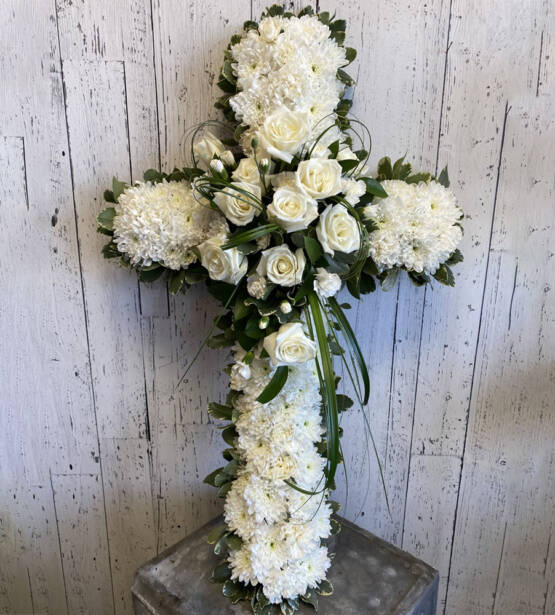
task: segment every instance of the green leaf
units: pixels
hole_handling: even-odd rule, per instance
[[[168,288],[171,294],[177,294],[181,289],[185,281],[186,275],[186,271],[182,269],[172,274],[169,281]]]
[[[357,167],[360,163],[358,159],[343,159],[345,160],[340,160],[338,161],[342,169],[343,174],[345,174],[351,171]]]
[[[222,472],[223,468],[220,467],[212,472],[207,476],[205,478],[203,481],[204,483],[214,487],[220,486],[217,483],[217,478],[220,474]]]
[[[232,482],[230,481],[222,485],[219,489],[217,494],[219,498],[225,498],[229,492],[232,486]]]
[[[367,366],[355,335],[342,309],[335,298],[333,297],[328,300],[328,304],[332,312],[340,327],[343,336],[351,348],[354,358],[358,366],[364,387],[363,400],[363,406],[368,403],[370,391],[370,381]]]
[[[304,238],[304,244],[305,250],[310,260],[314,264],[323,255],[323,251],[318,241],[307,235]]]
[[[236,430],[235,425],[229,425],[222,430],[222,437],[227,444],[231,446],[234,446],[235,441],[238,435]]]
[[[106,202],[115,203],[116,203],[113,192],[110,190],[105,190],[103,194],[104,199]]]
[[[227,562],[223,562],[214,568],[212,575],[212,580],[219,583],[222,583],[231,578],[231,568]]]
[[[372,276],[362,272],[360,279],[360,294],[368,294],[376,290],[376,282]]]
[[[309,588],[305,594],[300,596],[300,599],[304,602],[313,606],[316,611],[318,608],[318,596],[316,592],[313,588]]]
[[[337,520],[332,518],[330,521],[331,529],[331,535],[337,535],[341,530],[341,524]]]
[[[399,270],[395,268],[383,273],[385,274],[381,279],[381,286],[382,290],[387,291],[391,290],[394,286],[397,281]]]
[[[208,406],[208,414],[214,418],[220,420],[231,420],[233,409],[234,408],[214,402],[210,402]]]
[[[393,171],[390,158],[388,157],[383,157],[378,163],[378,179],[380,180],[389,179],[393,179]]]
[[[431,177],[430,173],[425,172],[421,172],[419,173],[413,174],[406,178],[406,183],[413,184],[411,183],[427,182],[429,181]]]
[[[145,182],[149,181],[150,182],[155,183],[159,182],[163,180],[164,175],[155,169],[149,169],[143,173],[143,178]]]
[[[234,73],[233,75],[232,65],[230,61],[226,60],[223,64],[222,69],[222,75],[225,79],[227,81],[232,84],[236,84],[236,79]]]
[[[356,57],[357,53],[356,49],[350,47],[346,47],[345,49],[345,53],[346,57],[348,63],[352,63]]]
[[[337,71],[337,78],[348,87],[355,85],[355,80],[346,72],[342,69],[340,67]],[[337,34],[334,38],[339,43],[338,39],[342,36],[344,41],[345,33]]]
[[[232,346],[234,342],[233,339],[227,336],[223,333],[224,334],[213,335],[215,336],[209,336],[206,341],[206,345],[210,348],[215,349],[229,347],[227,346]]]
[[[429,282],[430,278],[426,274],[409,271],[408,276],[411,281],[415,286],[419,287],[423,286]]]
[[[352,296],[357,299],[360,299],[360,284],[361,278],[360,274],[349,278],[346,282],[347,288]]]
[[[438,182],[447,188],[450,186],[450,183],[447,166],[445,166],[440,173],[439,177],[438,178]]]
[[[113,231],[113,224],[114,218],[116,214],[116,211],[114,207],[108,207],[98,214],[97,219],[98,224],[106,230]]]
[[[165,270],[163,267],[159,266],[157,268],[140,270],[138,275],[140,280],[144,282],[152,282],[161,277]]]
[[[211,530],[207,536],[206,540],[208,544],[215,544],[222,536],[226,531],[226,525],[219,525]]]
[[[342,99],[336,108],[336,112],[339,116],[344,117],[347,115],[352,106],[353,102],[352,100],[348,99]],[[351,78],[347,75],[347,77]]]
[[[451,266],[455,265],[458,263],[463,261],[464,259],[462,252],[458,249],[455,249],[455,250],[449,257],[445,263],[446,265]]]
[[[439,268],[433,275],[434,279],[435,279],[442,284],[447,286],[454,287],[455,285],[455,279],[451,269],[448,265],[442,264]]]
[[[116,202],[118,201],[119,197],[125,190],[127,186],[124,182],[120,182],[114,175],[112,182],[112,190],[114,198]]]
[[[223,595],[229,598],[232,598],[241,592],[241,586],[237,583],[229,580],[224,583],[222,590]]]
[[[258,23],[254,21],[250,20],[246,21],[245,21],[243,25],[243,29],[247,32],[254,29],[255,31],[258,27]]]
[[[343,31],[343,33],[346,29],[346,20],[342,19],[335,19],[329,26],[329,27],[332,32],[337,31]]]
[[[337,514],[339,511],[341,507],[340,503],[336,502],[337,501],[328,500],[328,503],[330,506],[333,514]]]
[[[263,404],[267,403],[276,397],[287,381],[289,369],[288,366],[279,366],[276,370],[272,378],[268,384],[255,401]]]
[[[238,536],[234,534],[231,534],[226,537],[227,544],[230,549],[235,550],[239,549],[242,547],[243,543],[242,539]]]
[[[325,579],[321,581],[320,582],[316,590],[318,594],[324,596],[328,596],[332,594],[334,590],[333,586],[331,582]]]
[[[352,407],[354,404],[353,400],[346,395],[342,394],[338,394],[337,396],[338,406],[338,412],[342,412]]]
[[[388,196],[386,191],[378,180],[371,178],[362,178],[365,183],[367,192],[373,195],[381,198],[385,198]]]
[[[339,150],[339,140],[337,140],[328,146],[328,148],[331,153],[331,158],[337,158],[337,157]]]
[[[405,156],[403,156],[394,163],[392,173],[393,171],[393,178],[396,179],[404,180],[410,175],[411,169],[411,165],[408,163],[404,163]]]

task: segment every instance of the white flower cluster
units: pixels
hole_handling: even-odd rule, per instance
[[[150,266],[154,261],[174,270],[187,267],[197,259],[191,249],[210,237],[227,232],[228,228],[224,217],[210,208],[199,203],[194,197],[189,183],[184,181],[164,181],[155,184],[139,182],[128,188],[119,196],[114,219],[114,240],[120,252],[128,256],[132,265]]]
[[[330,507],[323,494],[308,496],[288,486],[283,479],[293,479],[305,490],[320,489],[325,460],[318,454],[315,443],[321,440],[323,432],[320,415],[321,398],[314,360],[290,366],[288,379],[280,393],[270,403],[262,404],[255,401],[272,377],[272,368],[268,360],[255,359],[249,367],[240,361],[245,352],[236,350],[236,363],[232,369],[231,387],[242,392],[234,404],[241,413],[236,423],[239,453],[246,463],[227,496],[225,504],[225,519],[229,528],[244,540],[241,548],[231,552],[229,559],[233,579],[255,585],[261,582],[264,593],[270,602],[279,603],[285,598],[296,598],[325,578],[330,562],[326,548],[320,542],[330,535]]]
[[[462,229],[456,224],[461,219],[462,213],[452,192],[436,181],[409,184],[400,180],[386,180],[381,183],[388,196],[382,199],[375,199],[373,203],[365,207],[365,215],[376,222],[378,229],[370,234],[370,254],[380,271],[396,266],[403,266],[409,271],[434,274],[456,248],[462,237]]]
[[[306,118],[307,129],[302,142],[311,141],[308,137],[313,131],[316,124],[334,112],[343,92],[343,86],[336,76],[338,69],[346,64],[345,50],[330,38],[330,29],[315,16],[307,16],[286,18],[279,16],[262,18],[257,30],[251,29],[231,50],[233,61],[232,67],[236,76],[239,93],[230,98],[230,104],[238,120],[250,127],[243,136],[243,145],[248,149],[252,138],[275,111],[284,107]],[[319,127],[320,132],[334,121],[335,115]]]

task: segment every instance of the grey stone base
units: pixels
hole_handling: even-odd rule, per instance
[[[320,598],[318,613],[322,615],[436,615],[438,572],[418,559],[341,518],[343,529],[329,549],[337,554],[327,575],[335,589],[333,595]],[[249,604],[242,602],[234,605],[221,594],[221,585],[211,582],[212,569],[222,558],[214,555],[211,546],[206,543],[206,536],[213,527],[223,522],[221,518],[216,518],[138,570],[132,590],[136,615],[230,615],[246,615],[252,612]],[[299,613],[314,613],[313,608],[304,604]]]

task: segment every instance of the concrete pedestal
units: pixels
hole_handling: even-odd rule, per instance
[[[329,551],[337,554],[327,575],[335,589],[333,595],[319,598],[318,615],[436,615],[438,574],[436,570],[405,552],[340,518],[343,527]],[[211,529],[223,521],[218,517],[137,570],[132,591],[136,615],[247,615],[252,612],[249,603],[243,602],[234,605],[220,593],[222,586],[211,581],[212,569],[222,558],[214,555],[211,546],[206,543],[206,537]],[[304,605],[299,612],[303,614],[315,614],[312,607]]]

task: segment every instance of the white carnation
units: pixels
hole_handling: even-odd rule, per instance
[[[410,184],[400,180],[388,180],[381,183],[388,195],[382,199],[375,199],[373,203],[364,208],[364,214],[378,225],[378,229],[370,234],[370,254],[380,270],[398,266],[414,272],[433,274],[449,257],[456,248],[462,237],[462,230],[457,224],[461,218],[462,214],[451,191],[434,180],[428,183]]]
[[[150,266],[155,261],[173,270],[187,267],[197,259],[191,249],[215,234],[226,233],[228,229],[224,218],[217,212],[198,202],[194,197],[189,182],[165,181],[156,184],[139,182],[128,188],[119,196],[114,219],[114,241],[118,246],[118,250],[129,257],[132,265]]]
[[[307,489],[314,490],[320,485],[325,461],[318,453],[315,446],[323,434],[320,412],[321,397],[314,361],[290,366],[288,379],[279,394],[267,404],[261,404],[255,400],[271,379],[273,371],[267,359],[255,358],[250,365],[250,377],[243,381],[241,392],[234,403],[240,414],[235,424],[238,434],[238,451],[244,463],[225,500],[225,519],[229,529],[242,538],[243,546],[232,552],[228,559],[233,579],[252,584],[261,583],[265,596],[273,603],[279,603],[284,598],[295,598],[324,579],[330,563],[326,548],[321,546],[321,541],[329,536],[331,508],[325,500],[327,493],[310,497],[288,486],[283,479],[294,478]],[[235,348],[236,365],[241,367],[245,351]]]

